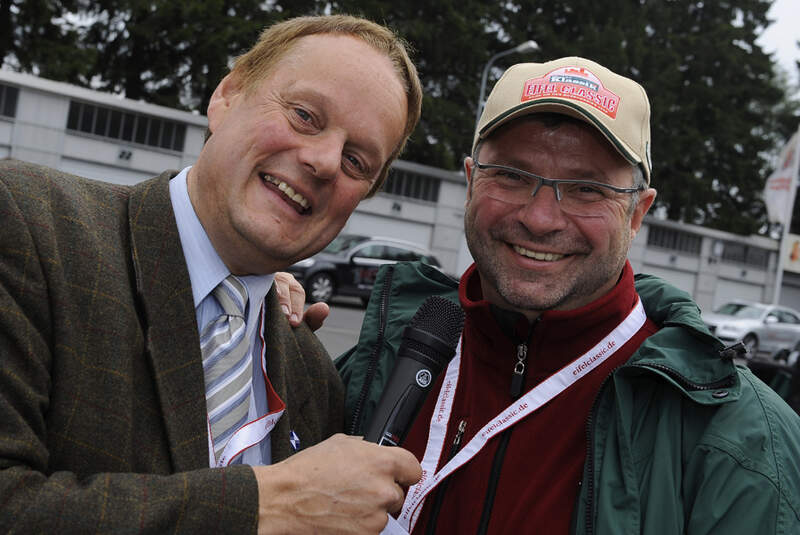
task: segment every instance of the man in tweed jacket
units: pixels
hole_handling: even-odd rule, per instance
[[[192,283],[185,258],[186,238],[178,229],[170,180],[185,180],[191,206],[214,249],[230,273],[243,276],[271,274],[321,249],[337,234],[358,202],[376,190],[418,120],[421,88],[401,42],[386,29],[362,19],[335,16],[294,19],[269,28],[216,89],[208,110],[210,136],[196,164],[180,173],[168,172],[134,187],[112,186],[17,161],[0,162],[0,465],[0,531],[24,533],[307,533],[326,532],[378,533],[402,503],[403,488],[419,478],[419,467],[410,453],[335,434],[342,426],[342,386],[327,354],[307,327],[290,328],[272,288],[266,296],[263,337],[268,379],[287,409],[269,435],[272,465],[210,468],[205,384]],[[301,453],[291,455],[290,432],[302,437]]]

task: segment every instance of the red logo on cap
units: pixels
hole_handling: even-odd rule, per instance
[[[526,80],[522,94],[521,102],[551,97],[574,100],[590,105],[613,119],[617,117],[616,116],[620,101],[620,97],[605,88],[599,78],[585,68],[572,66],[574,67],[563,67],[548,73],[544,77]]]

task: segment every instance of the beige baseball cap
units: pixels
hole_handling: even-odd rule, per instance
[[[651,173],[650,140],[650,105],[644,88],[635,81],[617,74],[590,60],[578,57],[567,57],[543,63],[522,63],[511,66],[496,83],[487,100],[478,124],[473,143],[473,154],[478,142],[488,137],[496,128],[526,114],[548,112],[563,114],[585,121],[599,130],[626,160],[641,167],[648,185]]]

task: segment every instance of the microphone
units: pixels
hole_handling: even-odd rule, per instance
[[[423,302],[404,331],[396,362],[363,439],[380,444],[395,446],[402,443],[436,378],[453,357],[463,327],[464,313],[460,306],[449,300],[439,296],[431,296]]]

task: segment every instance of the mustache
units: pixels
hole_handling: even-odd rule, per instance
[[[594,249],[588,241],[581,236],[560,230],[551,231],[546,234],[538,235],[532,233],[522,225],[503,225],[489,229],[489,234],[492,239],[518,245],[528,249],[536,250],[540,248],[549,252],[558,252],[564,254],[588,254]]]

